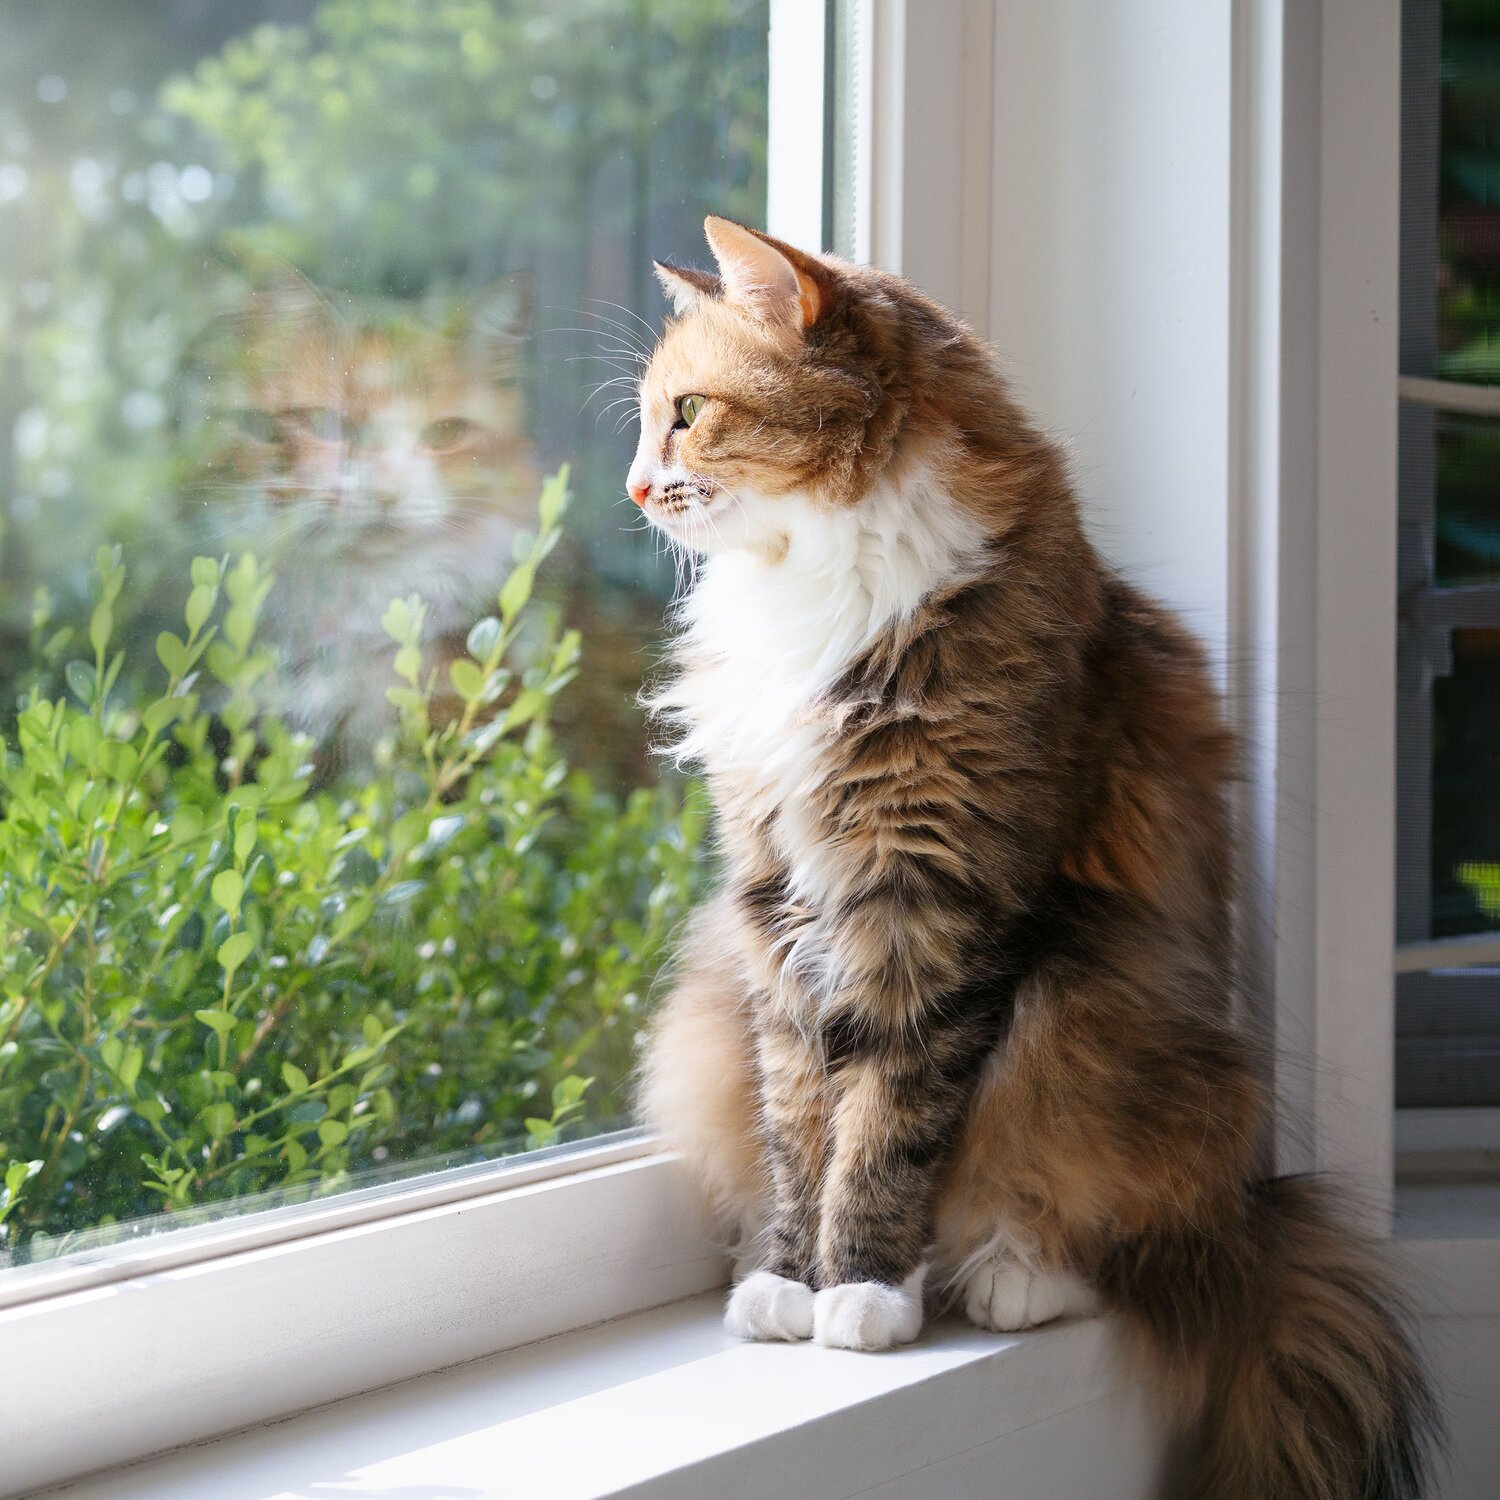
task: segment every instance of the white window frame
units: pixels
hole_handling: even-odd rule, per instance
[[[1105,552],[1183,612],[1214,655],[1243,746],[1241,923],[1248,1009],[1266,1018],[1283,1118],[1276,1159],[1281,1171],[1319,1167],[1355,1177],[1377,1223],[1386,1221],[1392,1186],[1395,455],[1400,33],[1399,0],[1269,0],[1189,6],[1146,0],[1123,11],[1075,0],[1044,6],[1001,0],[996,25],[1018,44],[998,53],[991,328],[1027,400],[1077,441],[1079,483]],[[1120,116],[1113,134],[1088,133],[1097,109]]]
[[[1240,813],[1247,856],[1242,929],[1249,991],[1266,997],[1278,1093],[1289,1106],[1278,1169],[1327,1168],[1354,1176],[1384,1228],[1392,1198],[1396,333],[1400,0],[1144,0],[1116,9],[1087,0],[860,0],[856,18],[856,252],[909,275],[1000,344],[1024,400],[1074,442],[1081,492],[1105,553],[1182,611],[1210,643],[1248,752]],[[342,1200],[143,1243],[120,1257],[0,1279],[0,1490],[20,1491],[723,1284],[728,1267],[672,1160],[638,1134],[568,1155],[416,1180],[365,1200]],[[824,9],[810,0],[772,0],[769,228],[805,244],[822,240],[823,171]],[[1119,86],[1152,58],[1160,89],[1126,96]],[[1116,107],[1107,136],[1085,138],[1090,109]]]

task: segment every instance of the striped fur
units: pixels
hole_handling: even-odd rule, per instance
[[[1234,1023],[1226,785],[1234,756],[1198,645],[1167,613],[1109,573],[1085,539],[1060,454],[1011,402],[991,351],[899,278],[801,253],[721,220],[708,221],[721,278],[658,268],[678,310],[641,385],[642,437],[630,480],[650,518],[700,561],[684,606],[676,672],[655,703],[712,786],[725,865],[723,889],[700,913],[645,1055],[642,1109],[680,1148],[749,1250],[727,1321],[741,1335],[881,1348],[916,1336],[928,1270],[986,1327],[1017,1327],[1105,1302],[1161,1368],[1194,1455],[1193,1497],[1415,1497],[1432,1402],[1375,1267],[1316,1183],[1261,1180],[1269,1111],[1254,1047]],[[707,397],[690,427],[676,404],[687,393]]]

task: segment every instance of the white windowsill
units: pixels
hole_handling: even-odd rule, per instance
[[[836,1500],[957,1500],[1065,1495],[1071,1500],[1127,1500],[1154,1495],[1163,1444],[1141,1393],[1115,1360],[1109,1324],[1097,1318],[1011,1337],[985,1334],[952,1317],[937,1322],[912,1349],[868,1356],[799,1345],[742,1345],[721,1332],[721,1292],[705,1293],[369,1391],[48,1490],[60,1500],[389,1500],[588,1500],[629,1496],[639,1500]],[[1412,1217],[1392,1247],[1415,1312],[1425,1321],[1500,1315],[1500,1239]],[[265,1400],[263,1366],[240,1385],[245,1411]],[[297,1358],[274,1383],[298,1384]]]
[[[588,1146],[549,1162],[525,1158],[476,1173],[436,1174],[376,1194],[258,1215],[200,1232],[162,1234],[99,1260],[38,1267],[24,1298],[0,1311],[0,1496],[30,1495],[45,1487],[379,1388],[722,1286],[728,1264],[703,1222],[695,1196],[673,1162],[643,1136],[631,1142]]]
[[[869,1356],[800,1345],[745,1345],[721,1332],[719,1295],[707,1294],[408,1382],[48,1492],[72,1500],[324,1500],[336,1497],[484,1500],[545,1495],[551,1500],[592,1500],[606,1496],[826,1500],[856,1495],[892,1500],[975,1494],[1125,1500],[1152,1494],[1161,1445],[1153,1422],[1117,1367],[1107,1324],[1094,1319],[1017,1336],[986,1335],[953,1318],[937,1323],[913,1349]]]

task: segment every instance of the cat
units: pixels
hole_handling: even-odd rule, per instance
[[[507,576],[515,537],[535,521],[540,479],[527,434],[516,366],[532,303],[529,278],[517,273],[469,295],[424,302],[389,302],[325,292],[294,272],[285,272],[257,291],[196,355],[226,432],[204,480],[194,488],[200,551],[247,545],[261,553],[278,580],[261,618],[261,637],[281,659],[268,706],[311,735],[329,764],[367,765],[380,739],[395,730],[398,716],[386,699],[395,648],[380,622],[390,600],[418,592],[427,604],[425,635],[441,694],[447,683],[446,667]]]
[[[652,523],[695,559],[695,579],[680,602],[675,674],[653,697],[681,759],[703,767],[715,806],[724,880],[696,918],[644,1048],[640,1111],[683,1156],[744,1247],[725,1322],[733,1334],[874,1351],[916,1339],[928,1300],[948,1295],[981,1327],[1009,1331],[1100,1308],[1114,1310],[1159,1374],[1193,1453],[1192,1497],[1416,1497],[1436,1407],[1374,1255],[1341,1226],[1337,1203],[1318,1180],[1264,1176],[1270,1107],[1253,1040],[1236,1025],[1227,789],[1235,754],[1199,645],[1169,613],[1110,572],[1087,541],[1060,451],[1011,401],[994,353],[953,316],[895,275],[799,250],[721,218],[708,219],[716,274],[656,265],[674,311],[640,384],[641,437],[626,486]]]

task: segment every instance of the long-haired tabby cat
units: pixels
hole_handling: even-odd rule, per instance
[[[317,738],[329,759],[361,763],[397,717],[385,698],[394,648],[379,622],[391,599],[418,592],[427,603],[426,634],[440,665],[462,650],[463,637],[509,572],[513,538],[534,516],[540,480],[525,427],[515,364],[530,312],[530,280],[512,275],[466,297],[388,302],[327,292],[285,269],[216,329],[196,358],[215,408],[232,418],[208,476],[192,492],[213,552],[227,543],[250,545],[263,553],[279,580],[262,616],[262,638],[279,649],[276,708]]]
[[[1226,785],[1234,753],[1198,646],[1167,612],[1113,575],[1086,541],[1060,452],[1012,403],[993,353],[952,316],[894,275],[806,254],[728,221],[706,222],[719,274],[657,267],[675,311],[640,386],[641,439],[627,485],[652,522],[703,561],[683,605],[677,674],[656,700],[711,783],[726,871],[722,892],[702,910],[647,1048],[642,1102],[752,1248],[725,1315],[737,1335],[878,1350],[918,1336],[926,1289],[949,1288],[978,1325],[1013,1330],[1101,1306],[1117,1310],[1161,1371],[1194,1455],[1190,1495],[1217,1500],[1417,1496],[1433,1408],[1418,1360],[1392,1312],[1384,1278],[1318,1181],[1262,1175],[1269,1106],[1252,1045],[1234,1023]]]

